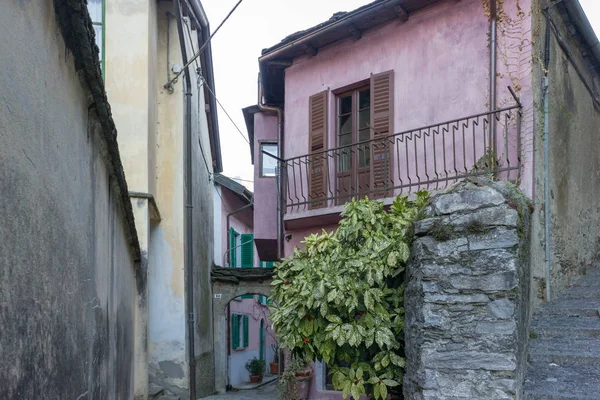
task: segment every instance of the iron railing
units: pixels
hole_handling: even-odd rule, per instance
[[[282,188],[282,213],[294,213],[340,205],[353,198],[370,198],[381,199],[422,190],[439,190],[467,177],[492,174],[498,179],[519,180],[521,167],[521,104],[514,106],[381,137],[375,132],[374,139],[278,161]]]

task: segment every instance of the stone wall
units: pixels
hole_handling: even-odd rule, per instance
[[[409,282],[405,294],[407,371],[404,382],[405,398],[411,399],[518,399],[522,390],[523,375],[526,367],[526,350],[529,307],[529,287],[530,277],[528,256],[529,216],[528,201],[513,186],[481,180],[461,183],[433,197],[422,219],[415,224],[416,236],[408,269]]]

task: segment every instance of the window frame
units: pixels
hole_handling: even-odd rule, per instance
[[[102,29],[101,41],[102,43],[100,51],[101,51],[101,55],[100,60],[102,76],[103,80],[105,80],[105,72],[106,68],[105,57],[105,52],[106,20],[106,0],[100,0],[101,8],[101,21],[94,21],[92,18],[92,26],[100,26]],[[89,12],[89,4],[88,6],[88,14]]]
[[[278,142],[276,141],[270,141],[266,140],[268,141],[259,141],[259,178],[276,178],[277,176],[277,166],[273,175],[267,175],[263,174],[263,161],[264,157],[268,157],[262,152],[263,150],[263,146],[267,145],[275,146],[277,150],[276,155],[278,158],[279,154],[279,149]]]

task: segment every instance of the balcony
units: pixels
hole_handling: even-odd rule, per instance
[[[328,224],[327,215],[339,214],[345,202],[355,198],[370,198],[390,202],[396,195],[408,195],[422,189],[432,191],[440,190],[468,177],[492,174],[499,179],[516,181],[520,178],[521,164],[521,106],[517,105],[510,107],[381,137],[376,137],[370,140],[304,155],[280,161],[283,194],[281,207],[287,226],[291,221],[319,216],[319,225]]]

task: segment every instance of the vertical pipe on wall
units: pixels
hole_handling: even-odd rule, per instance
[[[490,83],[489,92],[490,97],[489,108],[490,112],[496,110],[496,97],[497,53],[497,7],[496,0],[490,0],[490,74],[489,79]],[[495,115],[492,115],[491,128],[490,149],[491,153],[490,155],[492,159],[491,163],[496,156],[496,135],[497,127]],[[491,165],[492,169],[495,166]]]
[[[546,20],[545,46],[544,63],[544,75],[542,87],[543,91],[544,121],[544,185],[544,204],[545,236],[545,267],[546,285],[545,289],[546,301],[550,301],[551,295],[550,284],[551,280],[550,239],[550,214],[549,161],[549,79],[548,72],[550,57],[550,22]]]
[[[277,127],[277,135],[278,151],[277,158],[284,159],[283,123],[283,110],[279,107],[269,106],[263,103],[263,89],[261,77],[259,73],[258,80],[258,97],[257,106],[261,111],[276,112],[278,120]],[[278,214],[277,219],[277,236],[278,258],[279,259],[283,258],[283,214],[282,205],[283,187],[282,168],[281,161],[278,160],[277,179],[277,187],[278,191],[277,196],[277,210]]]
[[[184,85],[185,108],[184,117],[185,147],[185,226],[186,233],[185,242],[185,264],[187,287],[186,294],[186,305],[188,317],[188,333],[189,381],[190,399],[196,399],[196,371],[195,348],[195,335],[194,324],[195,316],[194,309],[193,256],[193,234],[192,219],[193,215],[192,166],[192,125],[191,116],[192,106],[191,102],[192,90],[191,80],[187,66],[184,72],[185,76]],[[175,0],[178,34],[182,56],[182,62],[186,65],[188,61],[187,55],[187,51],[183,29],[183,18],[181,8],[180,0]]]

